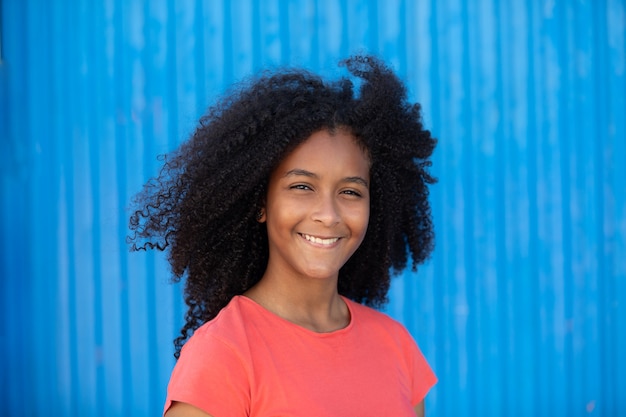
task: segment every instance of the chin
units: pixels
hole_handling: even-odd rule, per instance
[[[324,280],[328,280],[337,279],[339,271],[339,269],[326,269],[316,268],[314,269],[308,269],[302,274],[305,276],[312,279]]]

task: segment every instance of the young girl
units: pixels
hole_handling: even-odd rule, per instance
[[[434,244],[427,185],[435,182],[426,170],[436,141],[422,125],[419,105],[407,103],[405,87],[385,65],[373,57],[357,56],[343,62],[351,74],[361,80],[357,93],[349,78],[330,83],[305,71],[283,71],[264,75],[233,93],[202,118],[192,138],[167,158],[158,179],[148,183],[138,198],[140,208],[131,218],[133,249],[169,249],[169,258],[176,281],[186,277],[185,300],[189,308],[181,335],[175,341],[177,363],[171,376],[164,413],[168,416],[399,416],[424,415],[423,398],[437,380],[411,336],[399,323],[372,308],[385,304],[392,273],[405,269],[410,254],[413,268],[427,258]]]

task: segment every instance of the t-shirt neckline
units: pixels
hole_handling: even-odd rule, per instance
[[[317,332],[290,321],[274,313],[252,299],[244,295],[238,295],[234,297],[240,302],[246,303],[262,313],[264,316],[276,321],[280,322],[299,331],[309,334],[315,337],[322,338],[332,337],[346,333],[350,331],[354,325],[355,319],[353,306],[351,305],[351,301],[341,294],[340,296],[348,309],[350,318],[348,324],[342,328],[328,332]]]

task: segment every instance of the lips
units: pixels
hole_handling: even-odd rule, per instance
[[[330,238],[322,238],[310,235],[305,234],[301,234],[302,237],[311,242],[320,245],[327,245],[329,246],[337,242],[339,239],[338,237]]]

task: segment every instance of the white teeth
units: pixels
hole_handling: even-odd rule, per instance
[[[325,245],[329,245],[334,243],[338,241],[340,239],[338,238],[323,239],[308,235],[304,234],[303,235],[306,240],[310,241],[314,243]]]

